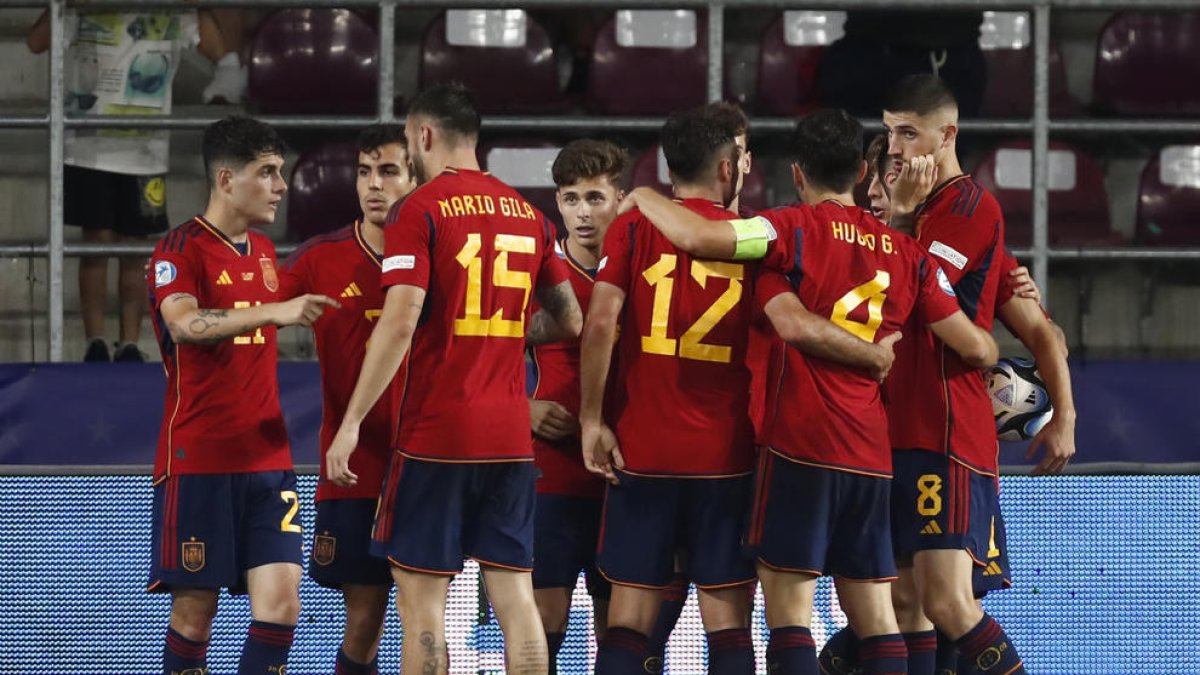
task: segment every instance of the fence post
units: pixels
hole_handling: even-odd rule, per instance
[[[396,9],[395,0],[383,0],[380,7],[379,28],[379,48],[378,115],[382,123],[393,122],[395,118],[394,101],[395,41],[395,13]]]
[[[1050,9],[1049,0],[1040,0],[1034,9],[1034,73],[1032,166],[1033,200],[1032,246],[1033,250],[1033,277],[1042,291],[1043,303],[1049,308],[1048,251],[1049,134],[1049,101]]]
[[[50,32],[49,161],[49,177],[48,288],[48,361],[59,362],[63,360],[64,324],[63,290],[64,244],[63,201],[64,113],[65,21],[65,0],[49,0]]]
[[[712,103],[723,99],[723,77],[724,5],[720,3],[711,3],[708,8],[707,16],[708,26],[707,35],[708,61],[708,85],[707,100]]]

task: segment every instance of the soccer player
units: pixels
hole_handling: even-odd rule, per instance
[[[1067,348],[1063,332],[1040,306],[1038,289],[1028,277],[1027,270],[1006,253],[1004,269],[1011,269],[1001,286],[997,300],[997,315],[1013,335],[1022,341],[1048,373],[1048,388],[1057,413],[1059,409],[1066,411],[1065,418],[1051,429],[1049,424],[1036,437],[1027,456],[1033,458],[1040,443],[1047,449],[1035,473],[1057,473],[1074,452],[1074,408],[1066,359]],[[867,154],[869,168],[868,193],[873,214],[885,221],[891,216],[890,193],[900,177],[886,153],[886,138],[878,135],[872,142]],[[1010,585],[1003,518],[998,514],[995,526],[995,546],[989,548],[987,565],[973,569],[973,588],[977,598]],[[855,639],[851,631],[845,629],[829,639],[821,653],[822,666],[831,673],[848,673],[857,663]],[[914,607],[914,590],[910,587],[893,587],[897,612],[902,628],[920,626],[919,607]],[[957,651],[952,642],[939,633],[936,672],[957,670]],[[912,190],[912,186],[900,184],[901,190]]]
[[[567,629],[572,594],[580,571],[584,571],[593,609],[596,638],[604,638],[610,585],[594,568],[604,490],[604,480],[588,472],[582,461],[578,420],[580,388],[578,339],[530,347],[536,376],[528,385],[531,389],[530,412],[538,478],[535,517],[533,586],[549,649],[551,674],[556,672],[556,659]],[[601,255],[601,247],[624,193],[620,183],[628,164],[628,153],[611,142],[586,139],[569,142],[553,162],[552,173],[557,188],[556,201],[568,234],[554,245],[557,256],[566,263],[573,289],[582,311],[586,312]]]
[[[384,229],[390,207],[415,189],[402,125],[380,124],[365,128],[358,137],[357,194],[363,215],[347,227],[309,240],[283,264],[282,284],[286,294],[315,292],[340,298],[343,310],[325,315],[313,325],[322,382],[323,410],[320,446],[324,453],[341,423],[374,323],[382,311],[384,295],[380,285]],[[365,417],[351,468],[361,479],[354,487],[343,488],[330,481],[323,466],[316,493],[316,520],[308,574],[320,585],[341,590],[347,614],[343,640],[336,657],[336,675],[367,675],[378,672],[376,657],[386,615],[392,579],[387,561],[370,556],[370,536],[381,486],[391,453],[391,443],[402,391],[393,386]]]
[[[175,229],[157,245],[149,267],[149,284],[155,328],[169,382],[154,472],[151,592],[172,592],[172,608],[164,655],[164,674],[203,673],[219,588],[250,595],[252,619],[238,670],[239,674],[283,672],[298,616],[302,550],[296,483],[284,420],[278,401],[276,326],[312,323],[337,302],[323,295],[306,294],[284,302],[271,239],[251,227],[272,223],[286,188],[281,172],[283,144],[273,128],[250,118],[231,117],[210,125],[203,134],[203,156],[211,194],[204,214]]]
[[[893,539],[900,568],[897,595],[912,588],[914,623],[903,627],[919,658],[910,659],[910,673],[928,673],[933,671],[934,626],[954,642],[961,654],[960,672],[976,667],[1007,674],[1024,672],[1020,656],[1004,631],[975,601],[972,579],[973,568],[986,566],[1000,509],[997,490],[998,452],[994,418],[982,371],[947,351],[937,337],[920,330],[898,346],[895,367],[887,386],[889,425],[894,450]],[[958,108],[953,95],[943,82],[932,75],[914,75],[899,81],[887,97],[882,119],[888,136],[888,154],[900,167],[900,180],[912,190],[893,190],[891,224],[915,237],[937,259],[956,290],[961,308],[984,330],[992,329],[1004,255],[1004,222],[997,200],[961,170],[956,154]],[[926,185],[937,185],[923,198]]]
[[[609,488],[597,557],[600,570],[614,585],[609,611],[609,632],[597,655],[596,674],[646,672],[647,636],[654,624],[662,594],[673,578],[677,548],[686,551],[689,575],[699,588],[701,614],[709,637],[711,671],[726,673],[752,673],[754,668],[744,587],[754,581],[753,565],[740,554],[742,523],[753,460],[752,428],[748,416],[749,374],[743,363],[749,314],[748,271],[745,265],[694,260],[672,248],[636,211],[615,221],[604,243],[604,257],[591,301],[582,347],[582,394],[583,456],[590,469],[607,471],[618,484]],[[737,130],[718,103],[672,115],[662,129],[662,145],[677,196],[688,209],[729,218],[737,216],[723,208],[733,200],[739,183]],[[619,323],[617,367],[610,397],[620,453],[611,468],[605,448],[596,448],[599,436],[611,434],[602,422],[606,383]]]
[[[891,452],[878,384],[865,372],[788,349],[771,365],[755,501],[747,541],[757,556],[771,634],[767,663],[774,673],[817,673],[817,662],[809,624],[818,575],[834,574],[843,606],[853,625],[867,636],[862,647],[864,672],[902,672],[907,652],[892,610],[888,583],[895,574],[889,523]],[[997,358],[995,342],[962,313],[937,265],[908,237],[898,236],[853,203],[852,190],[864,170],[860,154],[863,128],[843,111],[825,110],[800,120],[795,135],[793,177],[804,205],[769,211],[760,219],[707,223],[656,209],[655,224],[670,232],[669,222],[695,233],[698,252],[745,258],[767,255],[756,298],[782,335],[788,335],[787,321],[778,321],[780,304],[801,301],[867,343],[890,341],[912,313],[973,361],[984,366]],[[747,252],[737,242],[760,236],[774,240],[769,247]]]
[[[573,338],[580,332],[582,316],[561,262],[554,253],[554,226],[513,189],[479,170],[475,152],[481,120],[469,92],[458,83],[441,83],[424,90],[412,102],[404,125],[408,149],[420,187],[393,208],[386,228],[383,267],[384,304],[340,428],[326,455],[327,476],[346,488],[360,480],[348,463],[359,443],[360,425],[390,384],[406,354],[411,350],[394,454],[385,479],[373,533],[372,554],[390,560],[404,626],[403,671],[446,674],[448,662],[444,617],[447,588],[468,556],[480,562],[487,592],[505,637],[508,672],[546,673],[548,666],[547,648],[531,585],[535,473],[523,374],[529,295],[534,294],[550,321],[529,328]]]

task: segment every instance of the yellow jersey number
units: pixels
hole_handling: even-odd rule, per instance
[[[830,319],[835,324],[865,341],[872,343],[883,319],[882,309],[887,297],[885,292],[890,285],[890,273],[878,269],[873,279],[852,289],[835,303]],[[866,322],[852,321],[848,315],[865,302],[867,303],[868,317]]]
[[[657,262],[642,272],[642,277],[654,290],[649,335],[641,336],[642,352],[709,362],[730,363],[731,358],[731,346],[704,344],[703,339],[740,301],[743,291],[744,266],[736,263],[692,260],[690,268],[690,277],[704,289],[710,278],[728,279],[730,285],[677,340],[667,337],[671,302],[675,281],[671,276],[677,269],[677,256],[673,254],[662,254]]]
[[[261,327],[256,329],[252,334],[238,336],[233,339],[233,344],[237,345],[260,344],[265,344],[265,338]],[[259,300],[252,303],[248,301],[235,301],[233,305],[233,309],[248,308],[252,306],[257,306],[262,304]]]
[[[503,318],[503,308],[489,309],[489,316],[484,319],[483,296],[483,242],[480,233],[468,233],[466,242],[455,258],[466,271],[468,276],[465,299],[465,316],[454,321],[454,335],[468,336],[524,338],[524,316],[532,286],[531,277],[528,272],[510,269],[510,254],[536,254],[536,241],[534,237],[505,234],[496,234],[491,244],[494,254],[491,283],[495,287],[519,289],[523,290],[523,301],[516,319]]]

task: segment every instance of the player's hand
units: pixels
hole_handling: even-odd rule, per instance
[[[581,430],[584,465],[591,472],[604,477],[611,483],[615,485],[620,484],[615,472],[616,469],[623,469],[625,465],[615,435],[609,427],[601,423],[584,425]]]
[[[340,303],[329,297],[317,294],[306,294],[278,304],[276,317],[274,323],[281,326],[299,325],[309,327],[322,315],[326,307],[341,308]]]
[[[326,477],[340,487],[352,487],[357,483],[358,477],[349,469],[349,460],[358,444],[359,436],[359,428],[355,426],[341,426],[326,453]]]
[[[534,434],[546,440],[556,441],[578,433],[579,429],[578,419],[563,406],[555,401],[531,399],[529,403],[530,407],[531,427]]]
[[[1032,476],[1052,475],[1061,473],[1075,453],[1075,421],[1073,415],[1061,415],[1056,411],[1051,419],[1033,439],[1026,454],[1026,461],[1032,461],[1037,455],[1039,450],[1045,449],[1042,458],[1032,472]]]
[[[1014,295],[1033,300],[1037,303],[1041,304],[1041,294],[1039,289],[1029,273],[1028,267],[1020,266],[1009,272],[1009,276],[1006,282],[1012,287],[1012,291]]]
[[[876,346],[879,350],[880,360],[876,367],[871,370],[872,377],[881,383],[885,380],[895,360],[894,346],[903,336],[902,332],[898,331],[883,338]]]
[[[937,164],[933,155],[920,155],[912,158],[908,161],[903,163],[898,177],[892,188],[892,206],[893,212],[906,213],[912,213],[930,194],[937,181]]]
[[[638,207],[637,199],[639,191],[650,188],[640,187],[630,191],[620,203],[618,206],[617,212],[618,216]]]

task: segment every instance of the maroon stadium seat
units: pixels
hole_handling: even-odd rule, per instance
[[[598,30],[590,67],[587,98],[589,107],[598,113],[621,115],[663,115],[705,103],[707,90],[707,34],[704,16],[692,10],[620,10]]]
[[[1108,202],[1102,170],[1091,158],[1065,143],[1052,141],[1050,147],[1049,238],[1051,245],[1066,246],[1089,245],[1113,245],[1121,242],[1121,237],[1111,230]],[[1026,247],[1032,244],[1032,182],[1031,143],[1027,140],[1006,143],[990,151],[976,169],[975,178],[986,189],[992,192],[999,202],[1005,216],[1007,245],[1011,247]]]
[[[1169,146],[1163,149],[1158,158],[1148,164],[1141,176],[1137,213],[1136,233],[1140,244],[1170,246],[1199,246],[1200,240],[1200,145],[1185,146]]]
[[[652,187],[667,196],[673,195],[667,166],[659,144],[655,144],[640,155],[634,164],[631,179],[631,188],[646,186]],[[744,182],[739,203],[741,210],[759,211],[769,207],[766,191],[766,181],[757,163],[754,163]]]
[[[761,40],[757,81],[757,102],[766,114],[781,116],[791,116],[817,108],[818,103],[814,87],[818,63],[825,47],[841,37],[846,14],[839,11],[784,11],[766,28]]]
[[[481,167],[517,190],[534,206],[540,210],[553,222],[562,226],[555,199],[556,187],[553,182],[551,168],[560,148],[547,141],[521,140],[507,140],[502,142],[481,145],[478,152]]]
[[[546,31],[522,10],[450,10],[437,18],[425,29],[419,65],[419,83],[422,88],[439,81],[458,80],[472,91],[480,111],[486,114],[505,113],[509,114],[558,112],[569,109],[570,101],[561,91],[555,55]]]
[[[1033,76],[1034,58],[1030,37],[1031,26],[1028,12],[997,12],[987,11],[981,27],[980,45],[988,68],[988,76],[981,115],[988,117],[1029,117],[1033,108]],[[1050,113],[1052,117],[1077,116],[1081,109],[1067,91],[1065,66],[1057,44],[1052,42],[1050,56]]]
[[[252,44],[248,77],[248,94],[260,112],[271,114],[371,114],[377,111],[378,41],[376,31],[359,15],[346,9],[286,9],[271,14],[259,25]]]
[[[1094,72],[1094,103],[1102,109],[1122,115],[1156,115],[1171,116],[1200,114],[1200,16],[1200,12],[1125,12],[1114,15],[1105,26],[1099,39]]]
[[[361,215],[356,189],[358,153],[356,144],[349,142],[332,142],[303,153],[293,170],[289,183],[287,217],[287,237],[293,241],[302,241],[314,236],[332,231],[348,224]]]

